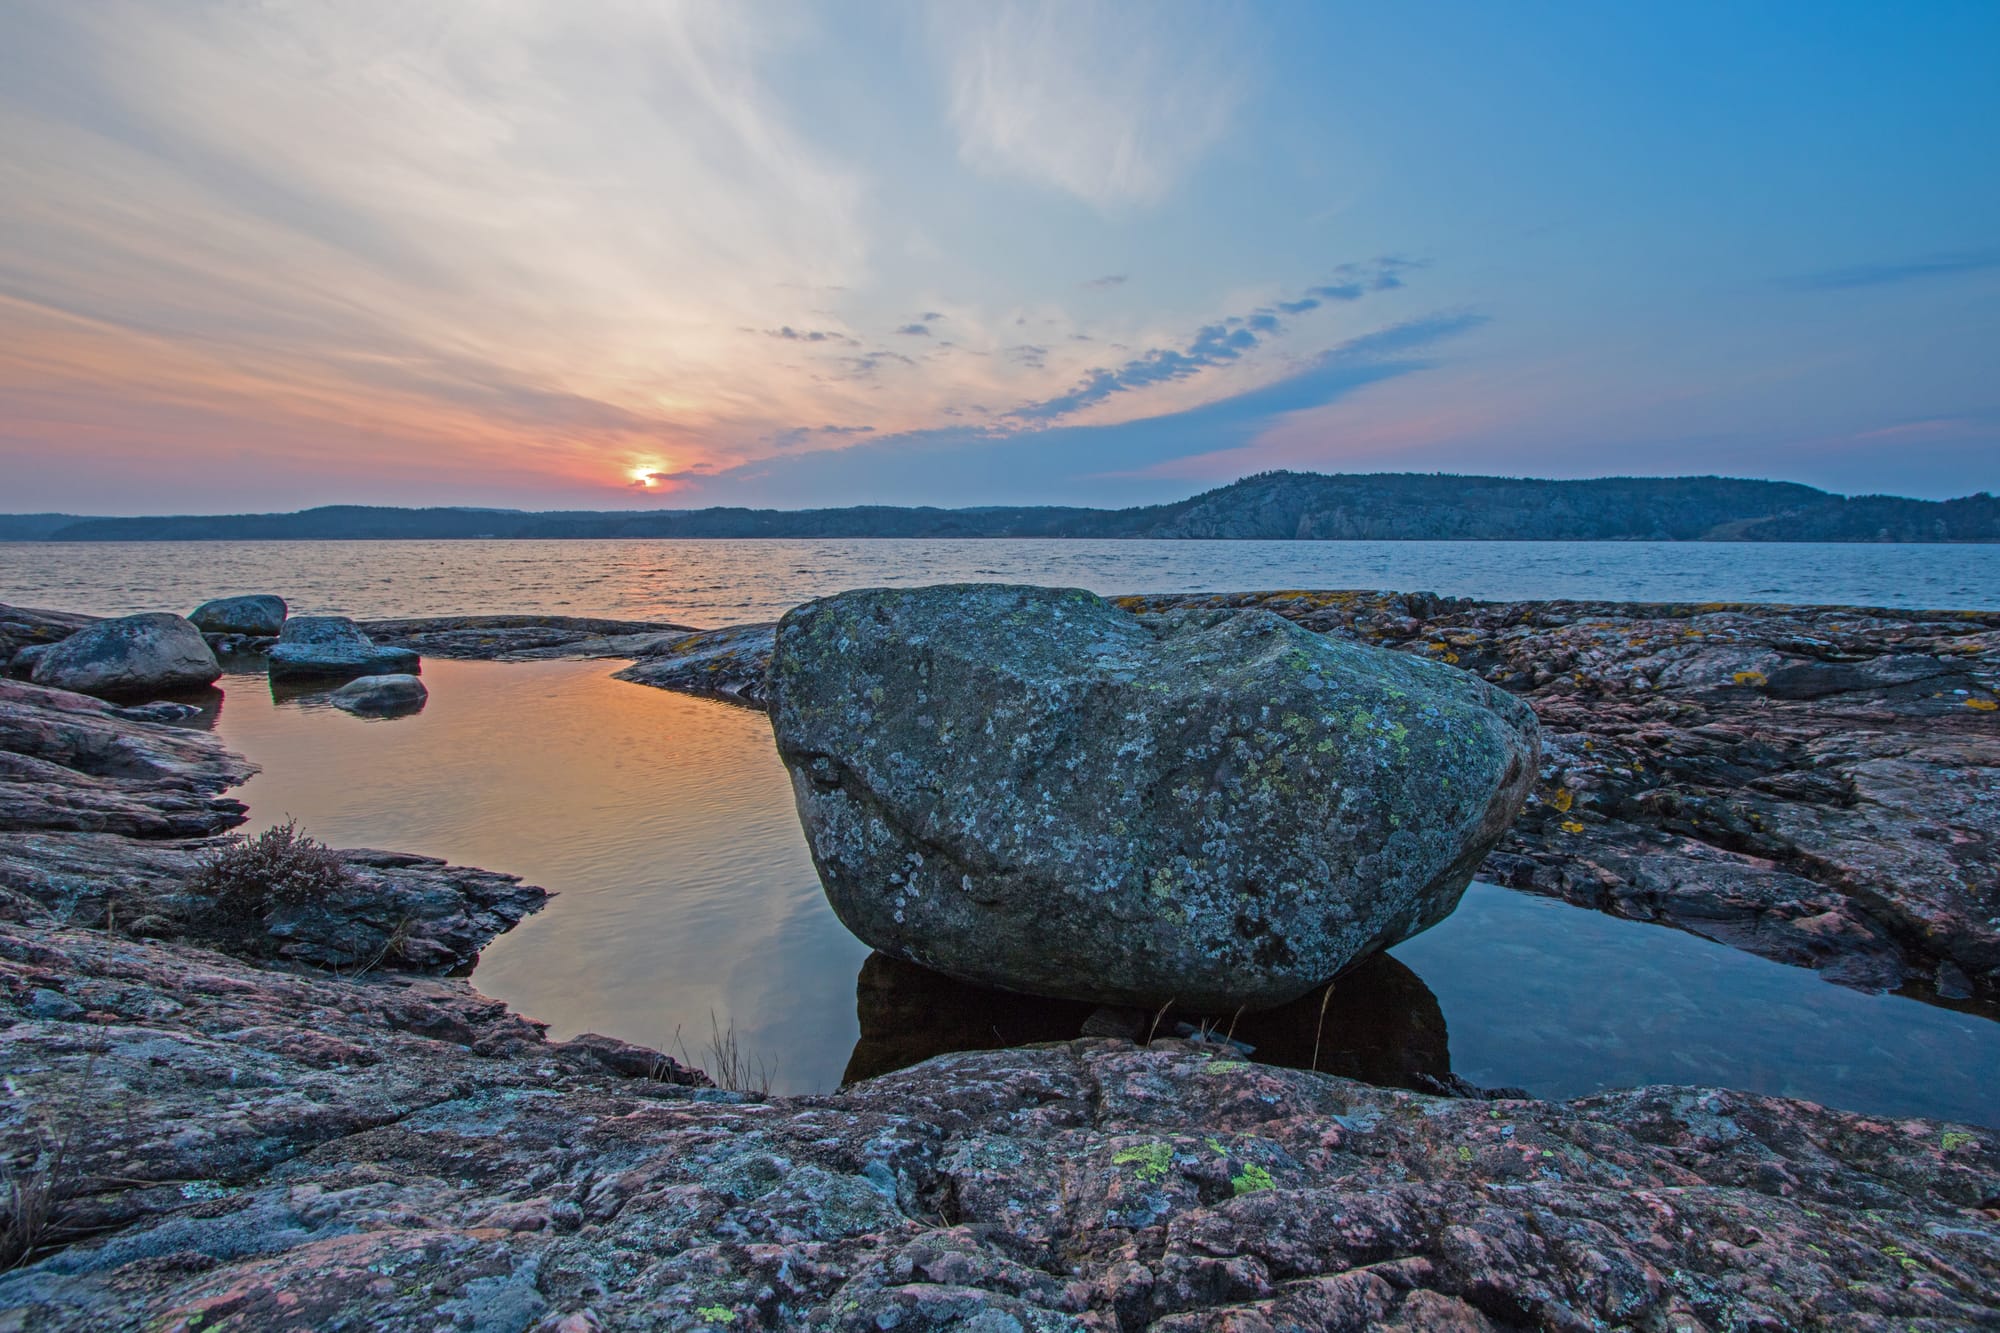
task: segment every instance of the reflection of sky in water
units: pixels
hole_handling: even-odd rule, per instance
[[[750,1055],[775,1062],[780,1091],[825,1090],[837,1083],[857,1039],[856,978],[866,953],[824,906],[764,715],[610,680],[606,663],[514,665],[429,660],[424,668],[433,696],[420,716],[368,722],[333,710],[273,705],[260,677],[229,677],[219,731],[265,770],[242,790],[256,828],[293,813],[310,833],[339,845],[384,845],[519,874],[563,895],[486,952],[474,983],[566,1036],[589,1029],[660,1047],[705,1047],[711,1010]],[[1704,940],[1478,885],[1447,923],[1393,950],[1436,995],[1448,1026],[1452,1070],[1474,1082],[1561,1097],[1648,1082],[1707,1083],[1789,1094],[1883,1114],[1927,1113],[2000,1125],[2000,1024],[1892,997],[1865,995]]]
[[[806,600],[854,587],[961,581],[1005,581],[1086,588],[1102,593],[1208,590],[1380,588],[1502,600],[1528,598],[1799,602],[1966,609],[2000,606],[2000,545],[1675,543],[980,540],[410,541],[121,543],[0,543],[0,588],[13,603],[104,614],[187,609],[204,597],[253,592],[281,592],[297,613],[335,613],[366,617],[468,613],[533,612],[675,619],[703,627],[768,619]]]

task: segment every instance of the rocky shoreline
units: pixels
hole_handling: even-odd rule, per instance
[[[1916,612],[1842,607],[1554,602],[1487,603],[1414,594],[1280,592],[1116,598],[1137,613],[1220,606],[1267,608],[1315,631],[1436,659],[1468,669],[1531,703],[1542,723],[1542,775],[1527,809],[1480,873],[1489,880],[1625,917],[1670,925],[1859,987],[1892,989],[1994,1012],[2000,985],[2000,612]],[[618,678],[763,708],[774,625],[580,643],[580,651],[635,658]]]
[[[1876,1119],[1722,1090],[1653,1087],[1566,1102],[1446,1100],[1245,1062],[1210,1044],[1099,1039],[945,1057],[826,1096],[761,1101],[714,1089],[667,1058],[601,1038],[558,1043],[461,982],[381,971],[350,977],[72,927],[0,920],[0,990],[11,1090],[0,1133],[17,1179],[55,1191],[50,1251],[0,1280],[0,1327],[24,1330],[465,1328],[546,1333],[630,1329],[1010,1330],[1975,1328],[2000,1326],[2000,1136],[1968,1126]]]
[[[665,1056],[601,1036],[561,1043],[450,975],[545,897],[509,877],[386,852],[345,851],[352,896],[271,919],[260,938],[205,936],[174,899],[243,810],[223,793],[250,769],[213,739],[151,711],[0,681],[0,996],[7,1075],[0,1124],[13,1272],[0,1274],[0,1330],[458,1328],[505,1330],[822,1328],[927,1330],[2000,1328],[2000,1135],[1979,1127],[1862,1116],[1727,1090],[1653,1087],[1562,1102],[1441,1098],[1243,1061],[1225,1044],[1112,1036],[941,1057],[828,1096],[766,1100],[721,1089]],[[1312,629],[1457,661],[1532,703],[1550,746],[1538,800],[1487,868],[1512,885],[1686,927],[1862,985],[1915,977],[1990,999],[1994,984],[1994,728],[1990,652],[2000,618],[1810,608],[1497,606],[1384,593],[1134,600],[1132,606],[1267,604]],[[363,626],[377,642],[460,657],[626,656],[625,678],[760,702],[759,627],[691,634],[673,626],[484,617]],[[0,651],[60,637],[84,619],[3,609]]]
[[[1547,601],[1498,603],[1384,592],[1274,592],[1123,597],[1115,601],[1141,615],[1188,608],[1257,607],[1281,614],[1310,630],[1455,664],[1528,701],[1540,721],[1545,745],[1540,778],[1524,812],[1480,871],[1483,879],[1636,920],[1666,924],[1864,989],[1889,989],[2000,1018],[2000,612],[1931,612],[1828,606]],[[366,621],[359,627],[381,646],[467,660],[625,659],[617,679],[764,709],[775,624],[695,630],[677,624],[560,616],[488,615]],[[0,660],[91,624],[87,616],[0,606]]]

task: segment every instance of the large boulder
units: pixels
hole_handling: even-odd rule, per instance
[[[962,585],[848,593],[796,609],[780,623],[773,663],[774,731],[829,900],[844,924],[875,949],[973,982],[1052,996],[1210,1012],[1273,1006],[1296,998],[1357,960],[1443,920],[1525,799],[1538,769],[1538,727],[1528,708],[1465,671],[1319,636],[1265,611],[1193,611],[1140,619],[1080,590]]]
[[[428,698],[427,688],[418,676],[405,674],[362,676],[348,682],[332,692],[327,700],[335,707],[354,714],[372,715],[404,714],[421,710]]]
[[[280,634],[287,617],[287,603],[276,595],[248,595],[213,600],[203,603],[190,614],[189,620],[205,633],[267,637]]]
[[[97,621],[75,632],[34,659],[29,678],[36,684],[107,698],[131,698],[198,688],[212,684],[223,671],[198,629],[186,619],[169,613],[150,613]]]
[[[329,616],[304,616],[287,619],[277,642],[268,652],[269,672],[273,678],[336,677],[418,673],[419,655],[411,650],[377,645],[360,630],[350,618]]]

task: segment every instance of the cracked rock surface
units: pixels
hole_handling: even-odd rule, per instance
[[[20,1330],[707,1329],[1968,1329],[2000,1324],[2000,1143],[1990,1131],[1923,1121],[1884,1121],[1720,1090],[1656,1087],[1565,1102],[1445,1100],[1241,1061],[1191,1043],[1099,1040],[940,1058],[830,1096],[761,1101],[617,1069],[690,1075],[582,1041],[563,1045],[455,980],[310,975],[80,930],[0,925],[0,1023],[11,1075],[0,1140],[17,1164],[66,1134],[62,1247],[0,1281],[0,1326]]]

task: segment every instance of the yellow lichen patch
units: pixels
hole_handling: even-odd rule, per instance
[[[1559,812],[1566,813],[1572,808],[1574,797],[1573,793],[1566,788],[1559,788],[1550,803]]]
[[[1733,674],[1732,679],[1736,685],[1750,687],[1761,687],[1767,683],[1767,678],[1764,673],[1753,670],[1743,670]]]
[[[1133,1165],[1138,1176],[1143,1180],[1157,1181],[1165,1178],[1172,1166],[1173,1150],[1170,1145],[1163,1143],[1150,1143],[1122,1149],[1113,1155],[1112,1162],[1117,1165]]]
[[[1965,702],[1965,706],[1980,711],[1994,711],[2000,708],[2000,703],[1988,698],[1968,698]]]
[[[1585,826],[1580,822],[1573,820],[1565,820],[1559,826],[1563,832],[1573,834],[1583,832]]]

